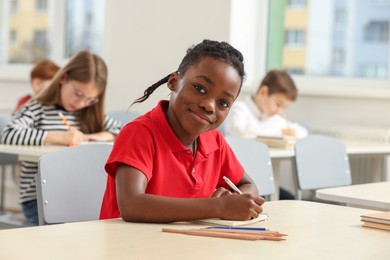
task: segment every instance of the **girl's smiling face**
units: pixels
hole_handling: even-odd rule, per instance
[[[198,63],[188,68],[182,76],[177,72],[172,75],[168,81],[168,87],[172,90],[170,104],[167,113],[167,118],[171,127],[183,144],[190,143],[200,134],[210,130],[215,129],[220,126],[227,116],[230,109],[238,95],[242,82],[241,78],[233,66],[225,61],[208,56],[200,59]]]

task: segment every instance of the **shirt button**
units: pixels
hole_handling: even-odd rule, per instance
[[[195,168],[193,168],[192,171],[192,173],[195,173]]]
[[[187,150],[186,152],[188,155],[191,151],[192,150]]]

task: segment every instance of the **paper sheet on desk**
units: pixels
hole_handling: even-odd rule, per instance
[[[295,144],[297,139],[295,137],[281,136],[258,136],[254,139],[261,142],[265,144],[270,148],[287,149],[292,148]]]

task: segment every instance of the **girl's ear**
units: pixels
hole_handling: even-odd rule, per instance
[[[268,96],[269,92],[268,86],[266,85],[264,85],[260,87],[259,90],[259,95],[264,96]]]
[[[168,83],[167,81],[168,88],[172,91],[174,91],[176,88],[177,83],[179,79],[179,77],[180,77],[178,72],[174,72],[174,74],[173,72],[169,78],[168,79]]]

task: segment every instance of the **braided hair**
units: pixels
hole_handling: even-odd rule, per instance
[[[208,56],[219,59],[225,61],[233,66],[239,75],[241,79],[241,83],[239,91],[240,92],[242,84],[245,74],[243,60],[243,56],[240,51],[239,51],[226,42],[221,42],[209,40],[203,40],[202,42],[188,49],[187,53],[181,62],[177,71],[182,75],[183,75],[189,67],[195,65],[204,57]],[[157,88],[163,84],[168,82],[168,80],[173,73],[171,73],[162,79],[152,85],[145,90],[143,96],[135,100],[131,105],[137,103],[141,103],[147,99]]]

